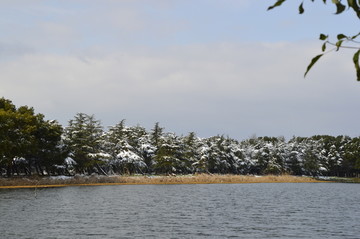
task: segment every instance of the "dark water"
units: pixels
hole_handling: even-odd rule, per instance
[[[37,189],[0,189],[0,238],[360,238],[360,184],[316,183],[318,184],[231,184],[209,185],[156,185],[76,187]]]

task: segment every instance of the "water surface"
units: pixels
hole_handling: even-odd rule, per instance
[[[297,184],[285,183],[273,184],[262,184],[156,185],[93,186],[37,189],[0,189],[0,238],[355,238],[359,238],[360,232],[360,184],[320,183],[301,183]]]

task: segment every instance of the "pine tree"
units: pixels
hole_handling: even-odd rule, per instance
[[[123,149],[127,147],[126,137],[125,120],[123,120],[119,122],[119,123],[112,127],[111,126],[105,136],[106,140],[106,143],[104,147],[105,147],[107,152],[112,156],[112,159],[116,159],[116,157]]]
[[[96,120],[93,115],[88,115],[83,113],[79,113],[75,115],[74,119],[70,120],[68,126],[65,130],[65,142],[68,148],[69,153],[71,158],[77,163],[76,167],[77,171],[82,173],[87,172],[90,174],[99,170],[102,171],[99,165],[103,163],[102,158],[102,152],[101,148],[102,144],[103,129],[101,125],[100,121]]]
[[[154,159],[155,163],[155,168],[154,168],[156,173],[164,174],[179,173],[183,173],[184,169],[184,165],[182,159],[182,153],[180,143],[178,138],[175,134],[171,133],[167,133],[167,134],[163,136],[161,143],[158,144],[158,148]]]
[[[154,127],[152,131],[151,132],[151,141],[154,146],[158,147],[160,145],[163,133],[164,128],[162,128],[159,126],[159,122],[156,122]]]

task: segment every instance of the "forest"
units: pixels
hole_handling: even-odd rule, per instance
[[[205,138],[197,137],[196,132],[191,132],[186,135],[178,135],[167,131],[156,122],[150,131],[139,125],[133,126],[127,126],[124,120],[106,130],[94,116],[78,112],[65,128],[55,120],[45,120],[45,116],[41,114],[36,114],[32,107],[25,106],[17,107],[8,99],[0,98],[0,177],[14,177],[34,175],[68,175],[83,174],[120,175],[143,174],[169,175],[203,173],[256,175],[273,174],[277,175],[282,174],[320,176],[360,177],[360,137],[317,135],[309,137],[298,137],[294,136],[288,140],[283,137],[253,137],[240,141],[221,135]]]

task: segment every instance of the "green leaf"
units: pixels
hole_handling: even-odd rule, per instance
[[[357,34],[351,37],[352,40],[356,39],[360,34],[360,33]]]
[[[338,34],[337,37],[338,40],[342,40],[343,39],[348,37],[343,34]]]
[[[360,50],[359,50],[354,54],[353,59],[353,61],[355,66],[357,77],[357,81],[360,81],[360,71],[359,58]]]
[[[324,41],[325,40],[329,37],[328,36],[324,34],[320,34],[320,35],[319,39]]]
[[[311,61],[307,68],[306,72],[305,72],[304,76],[305,78],[307,74],[313,66],[323,55],[324,54],[320,54],[320,55],[315,56]]]
[[[349,7],[353,9],[356,13],[358,18],[360,18],[360,8],[356,0],[347,0],[348,4]]]
[[[303,14],[304,13],[303,2],[302,2],[299,7],[299,14]]]
[[[287,0],[279,0],[273,5],[271,6],[266,10],[270,10],[274,8],[283,5],[281,4]]]
[[[343,40],[338,41],[336,43],[336,47],[337,47],[336,51],[338,51],[341,46],[343,42]]]
[[[356,0],[347,0],[349,7],[353,7],[351,6],[355,4],[354,3],[356,4]]]
[[[326,49],[326,41],[322,46],[322,51],[324,52]]]
[[[346,6],[342,4],[338,1],[335,1],[338,3],[335,3],[336,5],[337,10],[335,14],[339,14],[343,12],[346,8]]]

